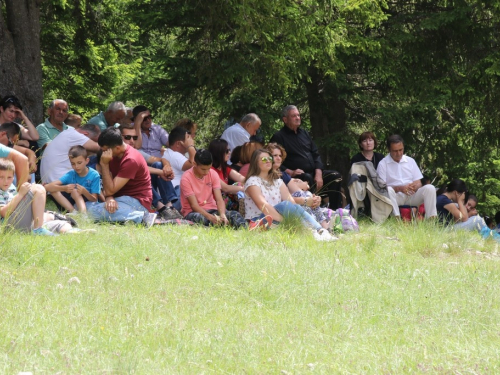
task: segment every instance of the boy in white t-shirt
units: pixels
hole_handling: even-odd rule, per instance
[[[163,158],[169,161],[174,173],[174,178],[172,181],[177,197],[177,201],[173,202],[175,208],[180,211],[180,184],[182,175],[194,165],[194,159],[196,152],[193,140],[187,129],[180,127],[176,127],[169,133],[169,147],[164,151]],[[189,160],[185,155],[187,152]]]

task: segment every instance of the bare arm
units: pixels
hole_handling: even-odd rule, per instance
[[[14,211],[25,195],[29,192],[31,184],[27,182],[21,184],[18,192],[11,201],[7,204],[1,207],[0,208],[0,216],[4,218],[9,215],[12,211]]]
[[[245,177],[235,170],[231,169],[230,173],[229,174],[229,178],[234,181],[237,182],[244,183],[245,179]]]
[[[22,139],[34,141],[37,141],[39,138],[39,134],[35,127],[29,119],[24,113],[23,111],[18,109],[17,111],[16,111],[18,115],[22,120],[26,126],[21,128],[22,135]]]
[[[232,194],[236,194],[239,192],[243,192],[244,190],[245,189],[241,186],[233,185],[226,184],[223,180],[220,180],[221,186],[221,190],[226,193]]]
[[[13,162],[15,166],[15,172],[17,179],[18,189],[24,182],[28,181],[29,175],[29,169],[28,158],[24,155],[17,151],[12,149],[9,154],[7,158]]]
[[[227,225],[228,221],[226,215],[226,210],[224,201],[222,197],[221,190],[219,189],[214,189],[213,192],[216,202],[219,214],[222,222],[220,223]]]
[[[187,199],[193,211],[199,213],[212,223],[214,224],[218,224],[218,220],[217,220],[216,216],[209,213],[203,208],[199,205],[197,200],[195,196],[193,195],[192,195],[187,197]]]
[[[83,144],[83,147],[88,151],[90,151],[96,153],[100,150],[100,146],[95,142],[89,139],[88,141]]]
[[[465,199],[465,193],[459,193],[455,192],[456,195],[457,193],[456,199],[458,203],[458,208],[455,203],[450,203],[444,206],[445,209],[451,214],[452,214],[456,222],[464,222],[468,220],[468,214],[467,210],[465,206],[464,197]]]
[[[113,178],[110,171],[109,167],[109,163],[112,158],[112,153],[111,149],[107,149],[109,150],[103,151],[100,162],[101,169],[104,194],[106,197],[114,195],[118,191],[129,181],[129,179],[118,177]]]
[[[31,172],[36,172],[37,168],[37,160],[36,155],[32,150],[28,148],[15,145],[13,146],[14,150],[18,151],[24,155],[28,158],[29,170]]]
[[[271,215],[274,220],[279,222],[283,220],[282,216],[277,212],[275,208],[266,201],[259,187],[257,186],[250,186],[246,188],[245,192],[252,200],[261,211],[266,215]]]
[[[96,202],[97,200],[98,194],[96,193],[90,193],[84,186],[77,184],[76,185],[76,190],[80,195],[85,197],[88,201],[92,202]]]
[[[168,181],[173,179],[175,176],[171,167],[170,162],[166,159],[153,156],[150,156],[146,161],[148,165],[150,165],[156,162],[161,162],[163,167],[161,170],[156,168],[153,168],[149,167],[150,173],[153,174],[162,176],[163,179]]]
[[[183,142],[183,146],[187,148],[187,151],[189,155],[188,161],[185,162],[182,168],[183,171],[190,169],[193,165],[194,163],[194,159],[196,152],[196,150],[194,146],[194,142],[190,135],[186,133],[185,139]]]
[[[150,114],[149,111],[144,111],[142,112],[141,112],[135,117],[134,122],[134,127],[136,131],[136,134],[138,137],[137,141],[135,141],[135,148],[137,149],[141,149],[142,147],[143,140],[142,135],[141,126],[144,120],[144,118]]]
[[[61,181],[60,180],[56,180],[44,186],[47,192],[53,193],[56,192],[62,192],[71,193],[75,188],[75,184],[71,184],[63,185]]]

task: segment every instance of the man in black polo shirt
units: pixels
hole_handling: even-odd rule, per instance
[[[329,197],[330,208],[334,209],[341,207],[342,203],[340,190],[341,188],[341,176],[337,171],[329,170],[325,170],[317,147],[310,136],[305,130],[300,128],[301,122],[300,114],[296,106],[288,105],[282,110],[282,117],[284,124],[283,128],[272,136],[270,142],[275,142],[281,145],[285,148],[287,155],[286,159],[282,165],[282,169],[292,177],[307,181],[312,188],[323,193]]]

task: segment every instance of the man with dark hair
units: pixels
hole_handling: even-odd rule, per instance
[[[88,152],[95,153],[100,150],[97,140],[100,134],[100,128],[96,125],[90,124],[86,124],[77,129],[69,127],[66,131],[62,132],[49,143],[46,148],[41,160],[40,171],[41,179],[44,184],[57,180],[71,170],[71,164],[68,158],[68,152],[71,147],[79,145],[84,147]]]
[[[196,150],[194,146],[194,141],[186,129],[181,127],[175,127],[171,132],[169,138],[169,145],[162,156],[169,161],[172,167],[175,176],[172,181],[173,187],[179,186],[181,178],[184,172],[192,167],[194,163],[194,157],[196,153]],[[189,160],[184,154],[189,153]]]
[[[118,100],[114,102],[110,103],[105,112],[101,112],[97,115],[91,118],[87,123],[98,125],[101,131],[102,131],[109,127],[119,124],[123,121],[126,116],[126,108],[124,104]]]
[[[158,210],[158,214],[165,220],[181,219],[182,215],[173,207],[172,202],[178,199],[174,188],[171,181],[174,176],[170,163],[165,159],[152,156],[141,150],[138,150],[147,162],[149,171],[150,173],[153,197],[153,206]],[[132,147],[137,148],[135,144],[138,140],[137,130],[134,128],[120,126],[120,131],[122,135],[123,142]]]
[[[131,221],[137,223],[143,222],[149,227],[154,224],[157,215],[149,212],[152,202],[151,182],[148,168],[146,162],[140,153],[132,147],[124,143],[120,131],[110,126],[102,132],[98,139],[98,143],[102,150],[100,162],[105,203],[87,203],[87,209],[90,216],[99,221],[122,222]]]
[[[308,182],[312,191],[321,191],[320,195],[328,194],[329,202],[329,207],[334,210],[342,206],[341,183],[342,177],[337,171],[331,170],[325,170],[317,147],[308,133],[308,132],[301,128],[301,118],[300,113],[296,106],[292,105],[287,105],[282,112],[283,128],[273,135],[270,141],[280,144],[286,151],[287,157],[281,168],[291,176]]]
[[[211,225],[224,225],[231,224],[234,228],[247,227],[247,224],[243,217],[236,211],[226,211],[224,201],[222,197],[221,190],[220,179],[218,175],[212,168],[212,155],[207,149],[201,149],[196,152],[193,167],[185,172],[181,180],[181,194],[182,214],[188,220],[208,226]]]
[[[153,124],[150,110],[146,106],[140,105],[133,108],[134,125],[141,130],[142,140],[142,146],[138,148],[153,156],[160,157],[162,156],[162,147],[167,146],[169,138],[168,133],[159,125]]]
[[[436,201],[436,190],[434,186],[430,184],[423,186],[421,180],[423,176],[414,159],[404,155],[404,142],[402,137],[398,135],[391,135],[387,140],[387,145],[389,153],[379,164],[377,168],[377,174],[387,185],[389,196],[392,203],[394,216],[400,219],[400,213],[399,206],[407,205],[418,207],[423,203],[425,208],[425,217],[429,218],[437,216]]]

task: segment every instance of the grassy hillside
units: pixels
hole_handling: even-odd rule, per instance
[[[261,233],[192,227],[154,227],[149,230],[132,226],[99,226],[97,235],[69,235],[50,238],[4,234],[0,238],[0,373],[13,374],[30,370],[33,374],[116,373],[158,374],[237,373],[374,373],[498,373],[500,369],[500,258],[497,244],[491,240],[484,241],[475,233],[449,232],[430,224],[407,225],[389,222],[381,226],[362,223],[360,234],[348,233],[335,243],[316,242],[308,232],[280,229]]]

